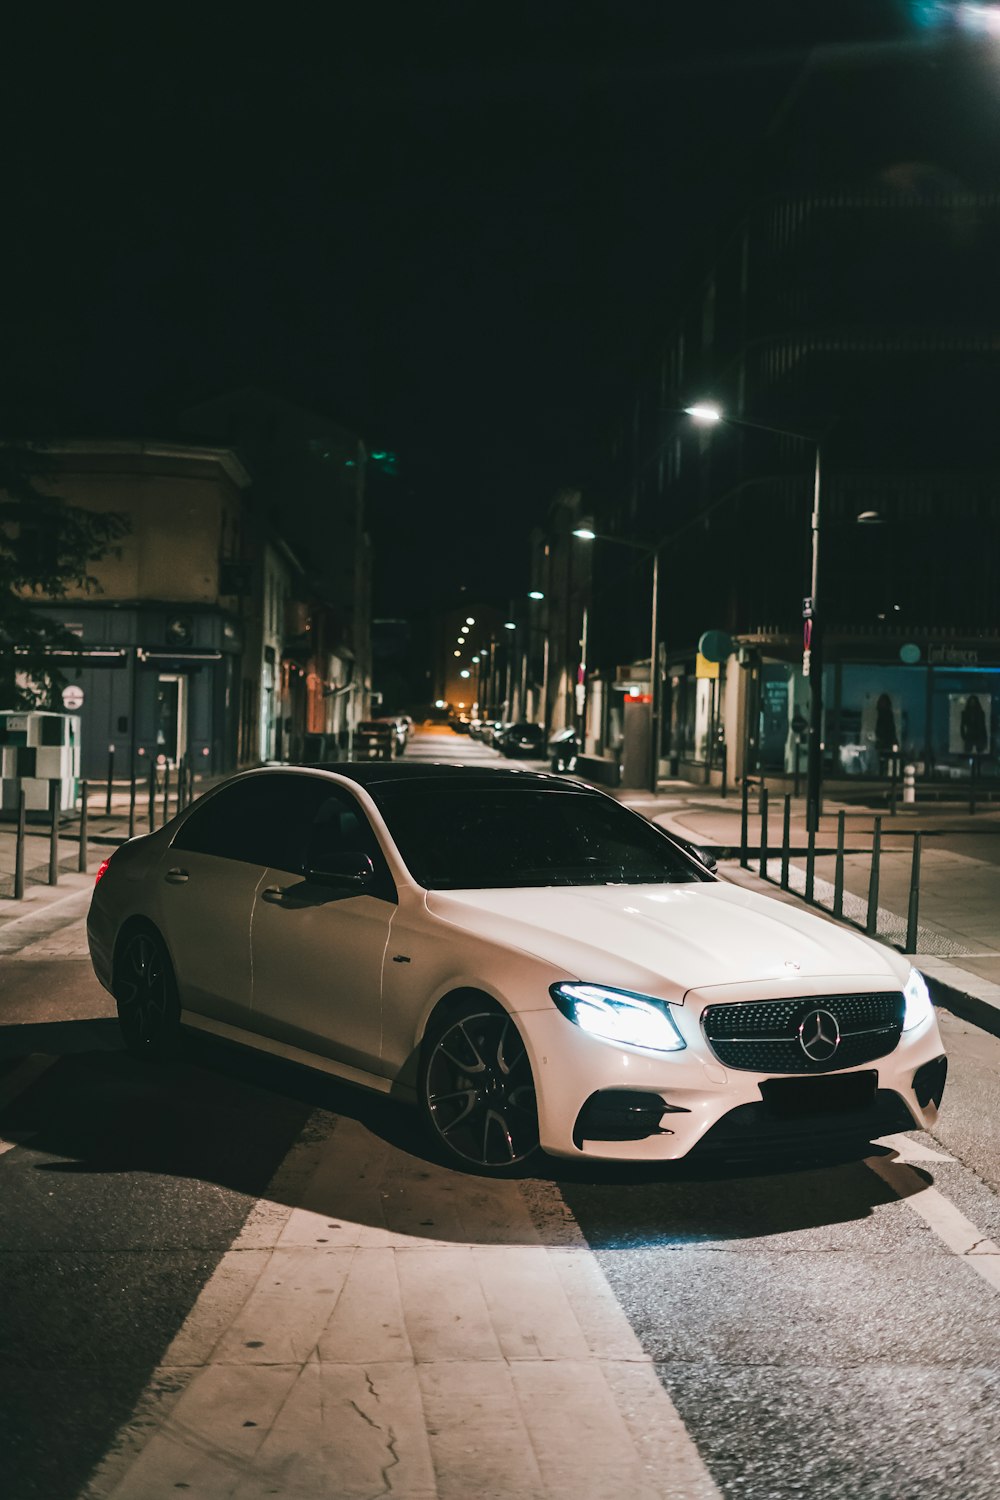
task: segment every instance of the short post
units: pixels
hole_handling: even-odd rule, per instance
[[[106,796],[106,805],[105,810],[106,816],[110,816],[112,811],[112,791],[114,771],[115,749],[114,744],[109,744],[108,749],[108,762]]]
[[[788,793],[784,795],[781,873],[780,881],[781,889],[788,890],[789,886],[790,840],[791,797]]]
[[[192,761],[187,768],[187,780],[188,782],[186,800],[186,805],[190,805],[195,796],[195,776],[194,765]]]
[[[760,840],[759,873],[762,878],[767,878],[768,814],[768,793],[766,787],[762,787],[760,797]]]
[[[81,784],[81,805],[79,829],[79,848],[78,871],[85,874],[87,870],[88,836],[88,811],[89,789],[88,783],[85,779]]]
[[[881,826],[881,817],[877,815],[874,819],[871,865],[866,926],[866,935],[877,936],[877,923],[879,888],[879,877]]]
[[[136,807],[136,798],[137,788],[135,771],[133,767],[130,779],[128,836],[131,840],[135,835]]]
[[[918,831],[914,835],[909,896],[906,944],[906,952],[913,953],[917,952],[918,934],[919,884],[920,874],[921,835]]]
[[[26,809],[26,795],[22,785],[19,791],[18,802],[17,827],[15,849],[14,898],[18,900],[23,899],[24,893],[25,867]]]
[[[149,771],[148,796],[148,823],[150,832],[154,831],[155,825],[156,768],[155,759],[151,757]]]
[[[169,819],[170,770],[170,764],[168,760],[164,760],[164,767],[163,792],[163,813],[162,822],[165,824]]]
[[[186,783],[186,774],[185,757],[181,756],[178,764],[177,787],[177,812],[179,813],[183,810],[184,804],[184,794]]]
[[[838,919],[843,917],[844,872],[845,828],[845,813],[843,809],[838,812],[837,825],[837,845],[835,863],[834,897],[833,904],[833,916]]]
[[[891,773],[889,803],[890,816],[896,816],[899,774],[900,760],[898,755],[894,753],[890,760]]]
[[[741,868],[749,868],[748,847],[749,794],[748,779],[744,776],[742,787],[740,862]]]
[[[969,799],[969,814],[972,815],[976,813],[976,781],[977,759],[973,754],[970,758]]]
[[[816,833],[814,829],[807,832],[807,851],[805,889],[804,895],[806,901],[812,902],[814,890],[815,860],[815,851]]]
[[[53,886],[58,884],[58,871],[59,854],[58,850],[59,834],[59,816],[60,782],[56,780],[49,780],[49,801],[50,831],[48,885]]]

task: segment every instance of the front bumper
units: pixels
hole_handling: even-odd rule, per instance
[[[657,1054],[606,1042],[583,1031],[554,1008],[518,1017],[535,1074],[541,1146],[556,1156],[638,1161],[677,1160],[699,1147],[727,1152],[818,1138],[866,1139],[900,1130],[932,1127],[937,1118],[946,1065],[935,1016],[902,1035],[893,1052],[855,1068],[796,1077],[801,1108],[776,1107],[765,1085],[785,1076],[726,1068],[716,1060],[703,1036],[692,1039],[693,1027],[687,1026],[688,1045],[680,1052]],[[823,1084],[853,1075],[872,1098],[870,1108],[829,1108]],[[609,1120],[628,1117],[631,1108],[635,1130],[645,1130],[658,1118],[652,1133],[629,1139],[597,1139],[589,1130],[610,1134]]]

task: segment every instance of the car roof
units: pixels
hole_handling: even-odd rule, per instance
[[[486,768],[446,762],[422,762],[337,761],[312,763],[308,769],[332,772],[350,779],[365,788],[393,783],[426,781],[447,782],[469,786],[486,787],[499,785],[540,788],[593,794],[594,788],[582,783],[543,773],[518,770],[513,768]]]

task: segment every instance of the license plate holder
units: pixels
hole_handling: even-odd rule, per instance
[[[796,1119],[833,1114],[848,1114],[867,1109],[874,1105],[878,1080],[877,1070],[834,1075],[767,1079],[759,1085],[761,1095],[769,1114],[781,1119]]]

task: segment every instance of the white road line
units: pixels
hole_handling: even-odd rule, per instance
[[[57,1060],[55,1057],[42,1054],[32,1054],[0,1082],[0,1108],[5,1107],[22,1093]],[[0,1155],[12,1150],[18,1143],[0,1138]]]
[[[180,1486],[204,1496],[277,1494],[321,1500],[390,1493],[416,1500],[488,1493],[492,1500],[579,1500],[622,1493],[632,1500],[720,1500],[720,1492],[559,1192],[552,1183],[469,1180],[398,1151],[353,1121],[316,1111],[191,1310],[140,1402],[84,1491],[87,1500],[172,1500]]]
[[[947,1199],[936,1189],[927,1185],[921,1176],[908,1165],[881,1158],[867,1158],[867,1165],[897,1194],[910,1210],[923,1220],[950,1250],[972,1267],[995,1289],[1000,1291],[1000,1247],[990,1240]]]
[[[875,1143],[891,1149],[897,1153],[897,1159],[902,1162],[921,1162],[925,1161],[954,1162],[955,1158],[912,1139],[904,1134],[891,1134],[881,1138]]]

